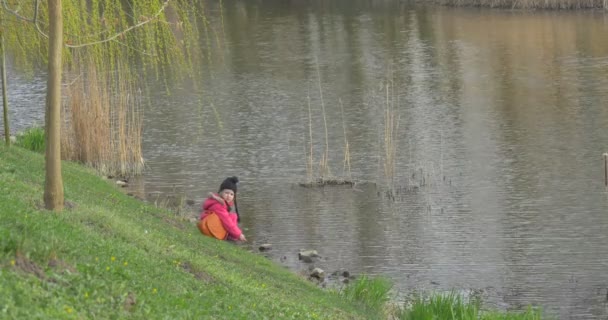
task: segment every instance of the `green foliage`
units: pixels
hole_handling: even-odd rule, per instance
[[[434,294],[427,298],[419,298],[413,303],[411,307],[402,310],[398,317],[399,319],[408,320],[435,320],[439,319],[454,320],[540,320],[542,315],[540,311],[529,308],[524,312],[509,312],[507,313],[495,311],[481,311],[479,301],[465,301],[462,296],[455,293],[448,294]]]
[[[362,304],[374,310],[381,311],[389,299],[389,293],[393,285],[386,278],[380,277],[371,278],[365,275],[363,275],[353,282],[346,286],[340,291],[340,295],[349,301]]]
[[[27,129],[23,132],[17,135],[16,140],[16,145],[32,151],[39,152],[45,152],[45,137],[44,128],[36,126],[31,128]]]
[[[190,67],[199,59],[209,54],[208,49],[200,40],[204,39],[209,29],[219,28],[207,22],[202,5],[186,0],[155,1],[150,0],[125,2],[119,0],[97,1],[66,0],[62,2],[64,18],[64,36],[65,46],[70,50],[64,50],[64,65],[68,78],[79,76],[79,66],[93,62],[99,72],[114,72],[120,69],[120,64],[134,66],[129,70],[131,80],[139,79],[143,72],[161,79],[176,77],[191,76],[201,69]],[[19,17],[1,8],[6,40],[7,53],[20,71],[30,70],[45,65],[47,57],[48,7],[45,1],[38,2],[38,19],[39,33],[32,22],[23,21],[34,17],[34,1],[26,2],[17,6],[8,1],[8,8],[18,13]]]
[[[419,298],[414,303],[411,308],[405,311],[401,317],[401,319],[412,320],[423,320],[427,319],[431,320],[436,319],[463,319],[478,319],[478,305],[475,303],[468,303],[464,302],[462,297],[457,294],[451,293],[444,295],[439,294],[431,296],[427,299]]]
[[[489,312],[482,314],[481,320],[539,320],[543,319],[542,313],[540,309],[533,309],[532,307],[528,307],[526,311],[522,312],[514,313],[513,312],[509,313],[502,313],[494,311]]]
[[[1,24],[0,26],[3,30],[3,35],[5,39],[5,50],[9,61],[16,66],[20,67],[24,74],[32,75],[34,69],[42,68],[47,59],[47,45],[48,39],[44,38],[37,33],[35,26],[31,23],[25,23],[13,15],[0,8],[0,14]],[[19,13],[23,16],[23,11],[19,9]]]
[[[204,58],[210,59],[213,54],[206,38],[218,35],[216,29],[224,29],[219,21],[209,23],[202,4],[197,1],[185,0],[153,0],[133,1],[111,0],[66,0],[62,2],[64,46],[62,64],[66,97],[63,101],[62,141],[62,153],[67,159],[81,161],[97,167],[125,174],[139,174],[143,165],[141,154],[141,122],[130,116],[141,107],[138,102],[149,90],[148,86],[155,78],[165,85],[183,80],[199,78],[204,69],[191,67]],[[8,1],[0,10],[0,28],[6,40],[5,46],[8,59],[19,74],[35,75],[46,65],[48,57],[48,5],[46,1],[36,2],[27,0],[22,2]],[[72,129],[93,127],[110,128],[111,132],[94,136],[101,143],[81,144],[76,139],[86,137]],[[75,115],[75,105],[84,110],[102,110],[103,118],[94,120],[81,116],[92,112],[83,112]],[[79,97],[88,97],[86,106],[75,100]],[[105,146],[109,145],[118,150],[129,150],[126,155]],[[217,46],[221,47],[219,38],[215,37]],[[124,148],[124,143],[129,143],[130,148]]]

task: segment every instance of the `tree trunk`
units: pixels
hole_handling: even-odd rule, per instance
[[[0,29],[0,51],[2,62],[1,60],[0,71],[2,74],[2,86],[3,108],[3,119],[5,139],[6,145],[10,147],[10,132],[8,114],[7,86],[6,68],[6,64],[5,59],[6,58],[4,44],[4,31]]]
[[[49,20],[49,48],[48,71],[45,123],[45,141],[46,139],[45,163],[46,175],[44,197],[45,208],[51,210],[59,212],[63,210],[64,202],[64,195],[61,168],[60,134],[61,118],[60,116],[61,108],[62,55],[63,43],[63,28],[62,5],[61,0],[48,0]]]

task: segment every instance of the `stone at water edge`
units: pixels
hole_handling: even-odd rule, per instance
[[[303,261],[305,263],[310,263],[314,262],[313,258],[312,258],[308,256],[301,256],[303,257],[299,257],[299,260]]]
[[[315,278],[320,280],[324,280],[325,276],[324,270],[323,270],[320,268],[314,268],[311,273],[310,276],[310,277]]]
[[[302,249],[298,254],[299,261],[300,260],[301,260],[306,263],[311,263],[315,260],[313,258],[319,257],[319,256],[316,250],[306,250]]]
[[[259,251],[267,251],[271,249],[272,249],[272,244],[266,243],[267,244],[263,244],[259,246]]]

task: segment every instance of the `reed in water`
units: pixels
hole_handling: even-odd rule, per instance
[[[332,174],[329,163],[329,140],[328,123],[319,67],[318,60],[316,63],[317,79],[317,83],[319,91],[319,95],[324,132],[324,148],[315,170],[315,164],[313,136],[313,126],[312,111],[310,95],[307,96],[308,108],[308,143],[305,148],[306,158],[307,181],[299,184],[303,186],[309,187],[331,185],[353,185],[351,172],[350,149],[346,130],[346,126],[344,118],[344,108],[341,100],[339,100],[342,116],[342,125],[344,133],[344,144],[343,177],[337,177]]]
[[[397,144],[397,134],[399,126],[399,120],[400,118],[396,110],[396,108],[399,104],[394,95],[394,84],[391,82],[387,83],[385,87],[386,98],[383,113],[383,125],[384,123],[383,132],[383,152],[382,157],[383,171],[387,186],[392,190],[394,186],[394,182],[396,165]]]
[[[96,169],[102,174],[124,175],[124,176],[141,174],[144,168],[144,163],[142,155],[142,136],[143,118],[141,108],[141,102],[127,75],[120,71],[126,69],[119,67],[115,74],[97,72],[94,63],[88,63],[80,70],[79,74],[66,88],[66,96],[70,98],[63,105],[64,120],[62,127],[62,158],[83,163]]]
[[[329,185],[354,185],[354,181],[352,180],[350,151],[343,111],[343,105],[341,100],[339,101],[342,113],[342,122],[344,134],[344,149],[343,172],[343,177],[334,176],[331,172],[329,164],[329,145],[328,143],[329,137],[327,129],[327,119],[324,106],[322,109],[324,126],[325,127],[324,148],[317,165],[314,154],[313,130],[312,117],[312,111],[310,97],[308,95],[308,140],[305,147],[307,180],[299,185],[309,187],[313,187]]]

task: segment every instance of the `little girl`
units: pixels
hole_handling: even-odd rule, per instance
[[[248,241],[238,226],[238,213],[235,201],[238,179],[237,177],[229,177],[223,181],[220,186],[218,194],[210,193],[208,198],[204,202],[202,206],[202,210],[199,223],[199,228],[203,234],[225,240]],[[217,222],[218,218],[223,229],[218,232],[214,232],[214,228],[221,228]],[[215,220],[216,226],[212,225]]]

